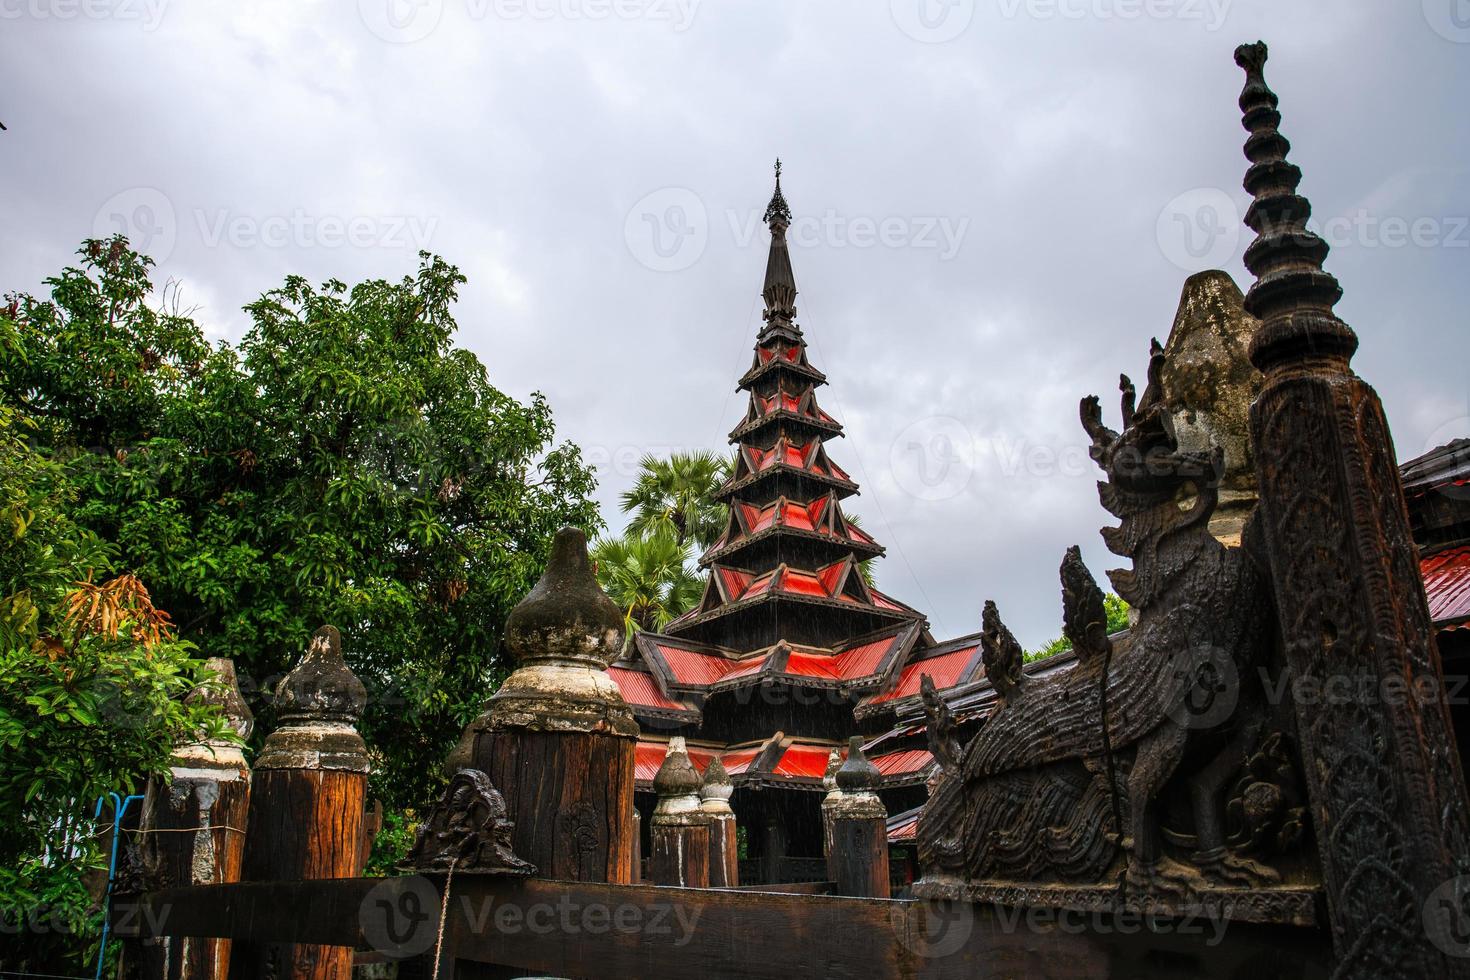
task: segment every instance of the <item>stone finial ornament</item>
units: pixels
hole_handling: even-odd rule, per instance
[[[238,736],[240,743],[247,741],[254,730],[254,719],[240,692],[234,662],[227,658],[208,658],[205,669],[213,676],[211,682],[196,687],[186,697],[187,703],[210,705],[219,709],[228,727]],[[248,775],[248,768],[240,744],[233,741],[206,738],[200,741],[179,745],[174,752],[174,766],[199,769],[238,770]]]
[[[850,818],[887,817],[886,809],[876,793],[882,778],[881,773],[865,755],[862,749],[862,736],[850,736],[846,759],[835,774],[835,782],[843,795],[832,807],[835,818]]]
[[[830,751],[822,781],[823,788],[827,791],[827,798],[831,799],[835,795],[841,797],[842,791],[837,784],[836,775],[843,762],[842,752],[835,748]]]
[[[708,815],[727,815],[734,814],[729,802],[735,787],[719,758],[715,756],[710,762],[706,769],[700,789],[701,811]]]
[[[622,613],[597,584],[583,531],[568,526],[557,533],[546,570],[531,592],[513,609],[506,623],[506,644],[518,667],[491,698],[482,722],[491,730],[519,728],[542,731],[599,731],[611,734],[637,736],[639,729],[615,682],[607,675],[606,668],[621,653],[624,633]]]
[[[347,666],[342,656],[340,634],[333,626],[323,626],[313,635],[303,660],[278,684],[275,695],[279,726],[267,739],[254,769],[324,769],[367,772],[369,767],[365,744],[354,727],[366,706],[366,688]]]
[[[675,736],[670,739],[665,757],[652,782],[658,800],[652,817],[655,823],[679,823],[700,811],[702,780],[688,755],[685,739],[681,736]]]

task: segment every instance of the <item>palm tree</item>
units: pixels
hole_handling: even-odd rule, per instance
[[[710,546],[724,530],[726,510],[713,499],[716,491],[729,478],[733,460],[707,450],[689,453],[674,453],[664,460],[647,454],[640,462],[640,474],[633,487],[621,495],[623,512],[633,515],[626,530],[629,536],[651,537],[661,533],[670,536],[678,546],[691,542],[701,548]]]
[[[699,600],[704,584],[702,577],[689,571],[692,545],[679,542],[667,532],[642,535],[630,533],[618,538],[599,538],[593,544],[591,552],[599,585],[625,613],[625,627],[630,636],[637,629],[655,630],[689,609]]]

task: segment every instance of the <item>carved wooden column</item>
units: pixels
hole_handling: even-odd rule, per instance
[[[651,819],[649,879],[652,884],[699,888],[710,887],[710,827],[700,805],[701,778],[688,756],[684,738],[676,736],[670,739],[665,758],[653,781],[658,800]]]
[[[1263,533],[1293,687],[1298,728],[1340,976],[1470,976],[1466,947],[1451,937],[1464,932],[1470,851],[1465,788],[1443,697],[1444,688],[1389,431],[1377,394],[1349,368],[1358,338],[1332,311],[1341,294],[1337,281],[1321,269],[1328,245],[1304,227],[1311,206],[1295,192],[1302,173],[1285,159],[1290,145],[1278,131],[1277,98],[1263,80],[1266,46],[1257,42],[1235,52],[1248,77],[1240,102],[1248,137],[1245,188],[1255,197],[1244,220],[1258,235],[1244,255],[1255,278],[1245,309],[1264,323],[1251,343],[1250,357],[1266,378],[1251,414]]]
[[[855,897],[889,897],[891,893],[886,825],[887,811],[876,793],[882,775],[862,752],[860,735],[850,738],[847,759],[838,770],[835,778],[842,795],[832,806],[833,846],[828,856],[828,874],[834,883],[833,894]]]
[[[236,882],[240,880],[250,793],[251,772],[240,747],[225,741],[208,740],[181,745],[174,753],[169,783],[151,779],[146,792],[139,826],[141,871],[150,889]],[[140,945],[141,976],[146,980],[222,980],[227,976],[231,942],[226,939],[183,938],[170,941],[154,940]],[[217,705],[227,723],[243,740],[249,738],[255,722],[239,691],[233,661],[211,657],[206,666],[215,676],[214,682],[189,694],[188,701]]]
[[[823,829],[823,857],[830,856],[832,849],[834,812],[844,794],[837,784],[835,775],[842,765],[843,759],[840,750],[834,749],[830,752],[822,782],[826,793],[821,805],[821,813]]]
[[[719,758],[715,756],[706,769],[700,791],[700,809],[708,827],[709,841],[709,887],[737,887],[739,883],[737,820],[729,802],[734,787]]]
[[[364,806],[369,765],[365,744],[354,726],[366,704],[366,689],[344,663],[338,630],[326,625],[314,634],[303,660],[278,685],[275,697],[279,726],[267,739],[255,766],[242,881],[310,880],[358,876],[361,869]],[[236,978],[275,976],[297,980],[349,980],[353,951],[346,947],[299,944],[237,944],[231,959],[231,974]]]
[[[638,726],[606,668],[619,654],[623,641],[622,614],[597,585],[581,531],[566,527],[557,534],[546,571],[531,592],[508,616],[505,641],[518,667],[491,698],[485,712],[468,726],[450,760],[450,771],[466,768],[483,770],[505,798],[514,826],[514,852],[537,867],[540,875],[556,879],[631,884],[638,831],[634,819],[634,757]]]

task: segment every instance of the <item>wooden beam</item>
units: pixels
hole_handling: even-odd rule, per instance
[[[1327,977],[1331,950],[1322,930],[1065,913],[1042,909],[1010,910],[984,906],[727,890],[569,882],[460,874],[451,887],[445,951],[461,964],[498,964],[542,975],[686,980],[690,975],[780,980],[802,977],[946,978],[1001,976],[1233,977],[1245,975]],[[326,944],[380,949],[390,930],[412,955],[424,955],[433,945],[442,875],[198,886],[161,891],[115,903],[114,928],[123,936],[219,936],[240,940]],[[378,915],[385,910],[410,913],[387,930]],[[475,969],[462,965],[459,976],[475,976]]]

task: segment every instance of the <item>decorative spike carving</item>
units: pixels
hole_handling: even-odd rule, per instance
[[[1067,550],[1060,569],[1063,592],[1063,608],[1064,634],[1071,643],[1079,658],[1086,659],[1103,656],[1111,649],[1106,627],[1105,596],[1081,558],[1080,546],[1073,546]]]
[[[955,733],[955,722],[953,713],[936,688],[930,676],[926,674],[921,677],[921,696],[926,718],[926,734],[929,750],[942,770],[952,770],[958,767],[961,755],[961,748]]]
[[[1024,680],[1022,669],[1024,654],[1020,644],[1002,621],[996,604],[988,599],[985,604],[982,619],[981,651],[987,677],[1002,701],[1009,701],[1020,693]]]

